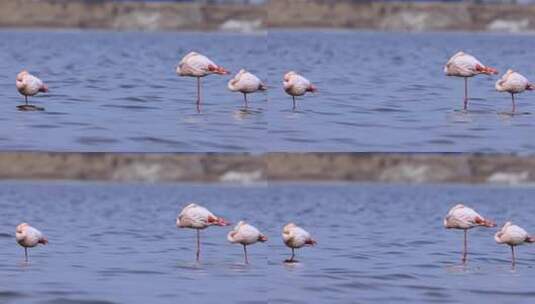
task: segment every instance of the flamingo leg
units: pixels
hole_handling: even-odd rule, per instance
[[[28,104],[28,98],[26,94],[25,96],[25,102],[27,106]]]
[[[512,266],[514,269],[516,262],[515,254],[514,247],[515,246],[511,246],[512,258]]]
[[[200,260],[200,231],[201,230],[197,229],[197,246],[196,257],[196,261],[199,262]]]
[[[295,96],[292,96],[293,102],[293,110],[297,109],[296,108],[296,103]]]
[[[292,254],[290,258],[284,261],[287,263],[292,263],[297,262],[294,259],[295,255],[294,248],[291,248],[292,252]]]
[[[243,93],[245,102],[245,106],[248,107],[247,93]]]
[[[514,93],[511,93],[512,101],[512,113],[514,113],[516,109],[515,99],[514,97]]]
[[[245,264],[249,264],[248,259],[246,245],[243,245],[244,253],[245,260]]]
[[[462,257],[462,263],[465,264],[467,260],[467,229],[464,229],[464,243]]]
[[[25,262],[28,262],[28,254],[26,246],[24,249],[25,251]]]
[[[468,102],[468,77],[464,77],[465,83],[465,90],[464,94],[465,92],[464,101],[464,110],[467,110]]]
[[[199,105],[201,102],[201,77],[197,77],[197,104]]]

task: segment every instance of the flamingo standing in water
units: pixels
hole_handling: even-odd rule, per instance
[[[512,257],[512,267],[514,268],[516,264],[514,247],[526,243],[535,243],[535,236],[529,236],[527,232],[522,228],[516,225],[514,225],[510,222],[508,222],[494,235],[495,241],[499,244],[506,244],[511,247]]]
[[[228,87],[230,91],[243,93],[246,107],[248,106],[247,94],[252,93],[259,91],[265,91],[267,88],[258,77],[242,68],[236,76],[228,82]]]
[[[293,102],[293,109],[295,110],[296,106],[296,102],[295,97],[305,95],[308,91],[313,93],[317,91],[317,89],[309,80],[293,71],[290,71],[284,75],[283,82],[283,87],[286,93],[292,96]]]
[[[467,231],[472,228],[480,226],[485,227],[494,227],[497,225],[492,221],[484,218],[471,208],[467,207],[462,204],[458,204],[450,210],[445,218],[443,223],[446,229],[460,229],[464,230],[464,244],[462,256],[462,262],[466,264],[467,256]]]
[[[468,77],[472,77],[481,74],[491,75],[499,73],[496,69],[484,65],[472,55],[460,51],[453,56],[449,60],[446,64],[444,68],[444,73],[448,76],[464,77],[465,83],[465,89],[464,106],[464,110],[467,110],[468,104]]]
[[[23,70],[17,74],[16,81],[16,87],[19,93],[25,97],[25,105],[20,105],[16,107],[22,110],[41,110],[43,109],[32,105],[28,104],[28,96],[34,96],[40,92],[48,92],[48,85],[44,84],[42,80],[31,74],[27,70]]]
[[[197,106],[200,110],[201,96],[201,77],[204,77],[208,75],[215,74],[222,75],[229,74],[229,71],[220,66],[216,65],[215,63],[205,56],[195,52],[190,52],[180,61],[176,69],[176,73],[181,76],[197,77]]]
[[[287,263],[293,263],[298,261],[293,258],[295,258],[295,254],[294,250],[306,246],[313,246],[317,244],[317,243],[311,236],[307,231],[293,223],[289,223],[283,227],[282,237],[284,242],[287,247],[291,248],[292,252],[291,258],[284,261]]]
[[[257,228],[249,224],[244,221],[240,221],[234,228],[233,230],[228,233],[227,238],[231,243],[238,243],[243,245],[244,253],[245,264],[248,264],[247,246],[257,243],[258,241],[263,242],[267,241],[267,237],[261,233]]]
[[[196,261],[199,262],[200,258],[200,230],[214,225],[219,226],[226,226],[230,224],[224,219],[216,216],[207,209],[194,203],[190,203],[181,211],[177,218],[176,223],[177,228],[189,228],[197,230],[197,242]]]
[[[510,69],[496,82],[495,86],[496,90],[500,92],[507,92],[511,94],[512,100],[512,113],[514,113],[516,109],[515,100],[514,95],[521,93],[527,90],[535,90],[535,85],[529,82],[528,79],[519,73],[518,73]]]
[[[32,248],[40,244],[46,245],[48,242],[47,238],[43,235],[40,231],[26,223],[20,223],[16,228],[16,241],[20,246],[24,247],[25,253],[25,261],[28,262],[28,248]]]

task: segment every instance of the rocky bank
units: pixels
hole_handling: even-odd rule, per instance
[[[0,27],[82,28],[124,30],[164,30],[168,31],[189,30],[221,30],[254,32],[268,28],[301,28],[306,27],[329,28],[366,29],[394,31],[453,31],[457,30],[523,32],[535,30],[535,5],[510,5],[463,3],[384,2],[370,1],[332,0],[270,0],[264,5],[218,5],[195,2],[188,3],[154,2],[150,3],[134,2],[71,0],[0,0]]]
[[[110,181],[175,182],[224,182],[247,183],[287,181],[324,181],[410,183],[485,183],[535,185],[535,156],[460,154],[394,154],[338,153],[270,153],[261,155],[239,154],[149,154],[85,153],[0,153],[0,179],[87,180]]]

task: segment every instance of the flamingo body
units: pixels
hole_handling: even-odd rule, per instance
[[[207,209],[201,206],[194,203],[190,203],[181,211],[177,217],[176,222],[176,226],[179,228],[189,228],[197,230],[197,242],[196,261],[199,262],[200,258],[200,230],[201,230],[214,225],[219,226],[225,226],[229,224],[225,219],[216,216]]]
[[[43,244],[44,245],[48,244],[48,240],[42,233],[42,232],[26,223],[20,223],[16,228],[16,239],[17,243],[25,249],[25,260],[28,261],[27,249],[35,247],[39,244]]]
[[[462,204],[458,204],[450,209],[443,222],[445,228],[450,229],[460,229],[464,230],[464,243],[462,255],[462,262],[465,263],[467,259],[467,231],[472,228],[480,226],[485,227],[495,227],[495,224],[492,220],[486,219],[483,217],[473,209],[465,206]]]
[[[266,90],[266,87],[258,77],[251,73],[243,69],[241,69],[238,74],[234,75],[236,76],[228,82],[228,86],[229,90],[234,92],[249,93],[253,93],[258,91],[262,91]]]
[[[524,229],[518,226],[511,223],[512,222],[508,222],[494,235],[495,241],[499,244],[506,244],[511,247],[512,259],[512,267],[514,268],[516,263],[515,252],[515,247],[527,243],[535,243],[535,237],[530,236]]]
[[[532,90],[533,88],[531,84],[528,79],[519,73],[518,73],[510,69],[496,82],[495,86],[496,90],[500,92],[507,92],[512,94],[516,94],[521,93],[527,90]]]
[[[34,96],[40,92],[48,92],[48,87],[44,84],[42,80],[31,74],[28,71],[24,70],[17,75],[16,80],[16,86],[19,93],[24,96]]]
[[[216,216],[207,209],[201,206],[194,203],[190,203],[181,211],[177,218],[176,223],[177,227],[181,228],[204,229],[213,225],[223,226],[227,225],[225,220]]]
[[[263,242],[267,241],[267,237],[266,237],[255,227],[241,220],[234,228],[233,230],[228,233],[227,238],[229,242],[234,243],[238,243],[244,245],[251,245],[257,243],[258,241]]]
[[[519,73],[518,73],[510,69],[496,82],[495,86],[496,90],[500,92],[507,92],[511,94],[512,102],[512,112],[515,112],[516,108],[515,100],[514,95],[521,93],[527,90],[531,90],[535,89],[535,85],[531,84],[528,79]]]
[[[284,242],[288,247],[297,249],[305,246],[306,245],[313,245],[315,242],[311,237],[310,233],[298,226],[293,223],[290,223],[284,226],[282,235]]]
[[[465,82],[464,110],[467,110],[468,102],[468,78],[481,74],[485,74],[490,75],[499,73],[496,69],[484,65],[477,59],[473,56],[464,52],[460,51],[450,58],[444,67],[444,73],[448,76],[464,77]]]
[[[462,204],[456,204],[448,213],[444,220],[444,224],[445,228],[452,229],[470,229],[479,226],[493,227],[495,226],[493,222],[484,218],[473,209]]]
[[[267,241],[267,237],[266,237],[255,227],[241,220],[234,228],[233,230],[228,233],[227,238],[230,242],[235,244],[238,243],[242,245],[244,250],[244,259],[246,264],[248,264],[247,248],[246,247],[253,244],[257,243],[258,241],[263,242]]]
[[[24,96],[25,100],[25,104],[17,107],[22,110],[37,109],[41,110],[43,109],[28,104],[28,96],[34,96],[40,92],[48,92],[48,85],[44,84],[42,80],[31,74],[27,70],[23,70],[17,74],[16,81],[16,87],[19,93]]]
[[[180,61],[176,69],[176,73],[180,76],[197,77],[204,77],[213,74],[229,74],[224,68],[220,67],[207,57],[203,55],[196,52],[190,52]]]
[[[316,89],[309,80],[293,71],[290,71],[284,75],[283,82],[283,87],[286,93],[291,96],[301,96],[308,92],[312,92],[316,91]]]
[[[259,91],[265,91],[267,88],[258,77],[251,73],[243,69],[242,68],[236,76],[228,82],[228,87],[230,91],[243,93],[244,97],[245,104],[247,107],[248,102],[247,98],[247,94],[252,93]]]
[[[207,57],[196,52],[190,52],[180,61],[176,69],[176,74],[180,76],[197,77],[197,98],[196,102],[197,106],[197,110],[200,114],[201,110],[200,106],[201,104],[201,78],[213,74],[217,74],[222,75],[230,73],[222,67],[217,65],[211,60]]]
[[[468,77],[472,77],[481,74],[496,74],[497,72],[494,68],[488,67],[483,64],[477,59],[473,56],[464,52],[460,51],[450,58],[446,64],[444,68],[444,72],[447,76]]]
[[[295,97],[304,95],[308,92],[316,92],[317,90],[315,86],[311,84],[309,80],[293,71],[290,71],[284,75],[283,80],[283,87],[285,91],[288,95],[292,96],[293,105],[293,109],[296,110],[296,102]]]
[[[293,223],[289,223],[283,227],[282,237],[284,242],[286,246],[292,249],[292,255],[290,259],[285,261],[290,263],[294,262],[295,253],[294,250],[301,248],[305,246],[314,246],[317,242],[311,237],[310,233]]]
[[[535,240],[522,228],[509,222],[508,222],[494,235],[495,241],[499,244],[506,244],[512,246],[516,246],[521,245],[527,243],[531,243]]]

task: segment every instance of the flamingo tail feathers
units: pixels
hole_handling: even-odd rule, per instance
[[[479,217],[478,216],[475,220],[476,224],[486,227],[494,227],[496,226],[495,222],[489,219],[483,219]]]
[[[498,70],[494,68],[487,66],[476,65],[476,71],[477,71],[484,74],[489,75],[494,75],[498,74]]]

